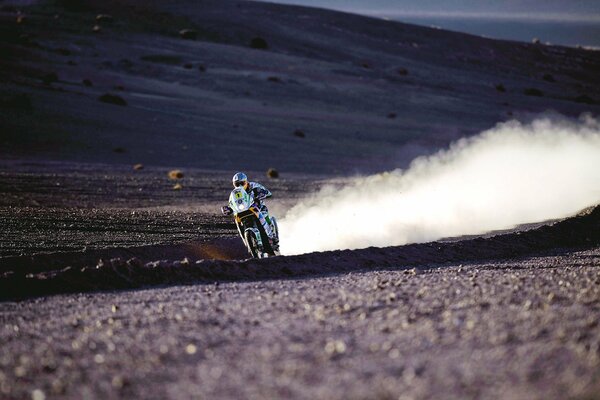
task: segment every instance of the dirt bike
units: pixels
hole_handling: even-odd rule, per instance
[[[276,251],[261,222],[265,220],[265,216],[256,202],[264,199],[255,199],[253,193],[247,193],[243,187],[238,187],[231,191],[229,198],[229,205],[221,207],[224,215],[233,215],[235,220],[238,231],[250,255],[254,258],[266,258],[272,256],[279,255],[278,248]],[[275,217],[270,217],[270,226],[273,232],[273,237],[278,238],[278,232],[277,223]]]

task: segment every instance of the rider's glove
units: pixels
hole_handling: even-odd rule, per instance
[[[233,211],[229,206],[224,206],[220,208],[223,215],[230,215],[234,212]]]

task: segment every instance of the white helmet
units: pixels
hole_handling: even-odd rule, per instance
[[[245,190],[246,188],[247,190],[248,180],[247,175],[241,172],[238,172],[233,176],[232,181],[233,186],[236,187],[243,186]]]

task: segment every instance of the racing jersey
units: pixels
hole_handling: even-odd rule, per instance
[[[248,193],[253,193],[255,199],[257,204],[262,205],[262,200],[265,200],[264,199],[272,196],[272,193],[262,185],[256,182],[248,182],[248,186],[249,186],[247,190]]]

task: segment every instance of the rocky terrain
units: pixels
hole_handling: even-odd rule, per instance
[[[597,399],[600,392],[600,211],[594,206],[568,218],[520,226],[500,232],[396,247],[343,250],[248,261],[230,219],[217,214],[229,191],[233,171],[242,169],[274,191],[270,209],[278,216],[325,184],[340,184],[355,175],[404,167],[414,158],[513,117],[524,121],[546,111],[572,117],[600,111],[600,53],[581,49],[501,41],[317,9],[240,1],[7,1],[0,5],[0,399],[115,398],[481,399]],[[268,167],[277,169],[279,178],[265,176]]]

